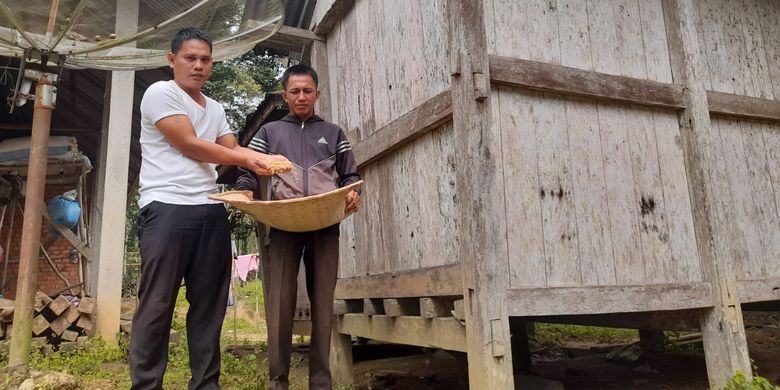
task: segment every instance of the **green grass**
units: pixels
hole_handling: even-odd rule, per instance
[[[597,327],[574,325],[565,325],[541,323],[535,323],[535,337],[537,342],[543,346],[561,346],[569,342],[573,342],[595,344],[610,344],[635,341],[639,339],[638,331],[633,329],[628,329]]]
[[[129,388],[130,382],[127,361],[127,342],[122,337],[117,344],[102,341],[97,339],[90,341],[90,348],[72,352],[56,352],[46,356],[37,351],[31,352],[30,369],[42,371],[56,371],[71,374],[80,380],[84,389],[106,389]],[[262,289],[260,282],[254,280],[236,287],[236,299],[241,315],[237,316],[236,325],[240,337],[238,344],[251,346],[258,351],[265,351],[265,331]],[[221,359],[221,369],[220,382],[224,389],[251,390],[267,388],[267,371],[268,367],[266,359],[259,361],[257,356],[253,354],[240,357],[228,352],[222,352]],[[181,288],[178,296],[172,326],[180,334],[180,343],[169,346],[169,360],[164,381],[164,389],[186,389],[190,376],[185,321],[188,304],[185,297],[185,288]],[[233,308],[229,307],[223,324],[222,347],[235,344],[232,331],[233,327]],[[290,389],[308,389],[307,377],[303,376],[296,377],[293,372]],[[306,367],[307,359],[294,355],[292,367]],[[6,354],[0,353],[0,368],[7,367],[8,358]],[[0,380],[0,389],[16,388],[18,383],[9,385]]]

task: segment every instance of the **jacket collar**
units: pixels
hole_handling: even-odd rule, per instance
[[[293,123],[299,126],[302,122],[298,117],[288,114],[282,118],[280,119],[283,121]],[[314,122],[323,121],[323,119],[317,115],[315,114],[314,114],[305,121],[306,123],[310,123]]]

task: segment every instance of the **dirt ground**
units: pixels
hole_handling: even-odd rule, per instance
[[[540,346],[532,343],[532,367],[525,373],[516,373],[516,387],[520,389],[672,389],[708,389],[706,368],[700,340],[673,346],[665,353],[649,353],[641,351],[636,340],[606,344],[568,340],[564,336],[560,345]],[[353,347],[355,389],[398,389],[417,390],[428,389],[455,390],[468,388],[468,372],[465,354],[461,353],[382,343],[364,340]],[[745,324],[751,358],[758,373],[776,385],[780,385],[780,312],[745,312]],[[293,353],[291,372],[293,377],[306,378],[308,369],[307,362],[308,344],[296,342]],[[258,352],[255,346],[239,342],[226,348],[236,355]],[[239,340],[252,341],[263,339],[265,335],[240,334]],[[223,333],[229,335],[232,312],[228,312]],[[261,361],[267,356],[261,351],[257,357]],[[240,306],[238,316],[243,317]]]

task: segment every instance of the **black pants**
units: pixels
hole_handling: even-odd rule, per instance
[[[305,264],[307,290],[311,305],[311,347],[309,363],[309,388],[320,390],[331,388],[331,376],[329,366],[330,343],[333,320],[333,300],[338,270],[339,244],[338,225],[315,232],[301,233],[292,233],[272,229],[270,235],[270,244],[267,257],[263,258],[263,277],[266,288],[266,312],[268,332],[268,352],[269,360],[270,390],[281,390],[289,388],[289,373],[291,354],[292,329],[297,293],[297,278],[302,257]]]
[[[133,320],[129,358],[132,389],[161,389],[168,359],[168,343],[173,311],[182,278],[186,285],[186,298],[190,305],[186,320],[191,376],[188,389],[219,389],[220,353],[220,334],[226,308],[231,264],[230,228],[224,206],[220,204],[196,205],[176,205],[153,202],[140,210],[138,221],[139,241],[142,263],[139,291],[139,304]]]

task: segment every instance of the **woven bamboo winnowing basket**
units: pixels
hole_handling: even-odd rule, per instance
[[[285,200],[267,201],[253,200],[248,191],[229,191],[209,196],[210,199],[224,202],[245,212],[261,223],[283,231],[296,232],[304,232],[318,230],[336,224],[347,216],[345,212],[347,193],[363,184],[363,181],[358,181],[347,186],[322,194],[300,198]]]

